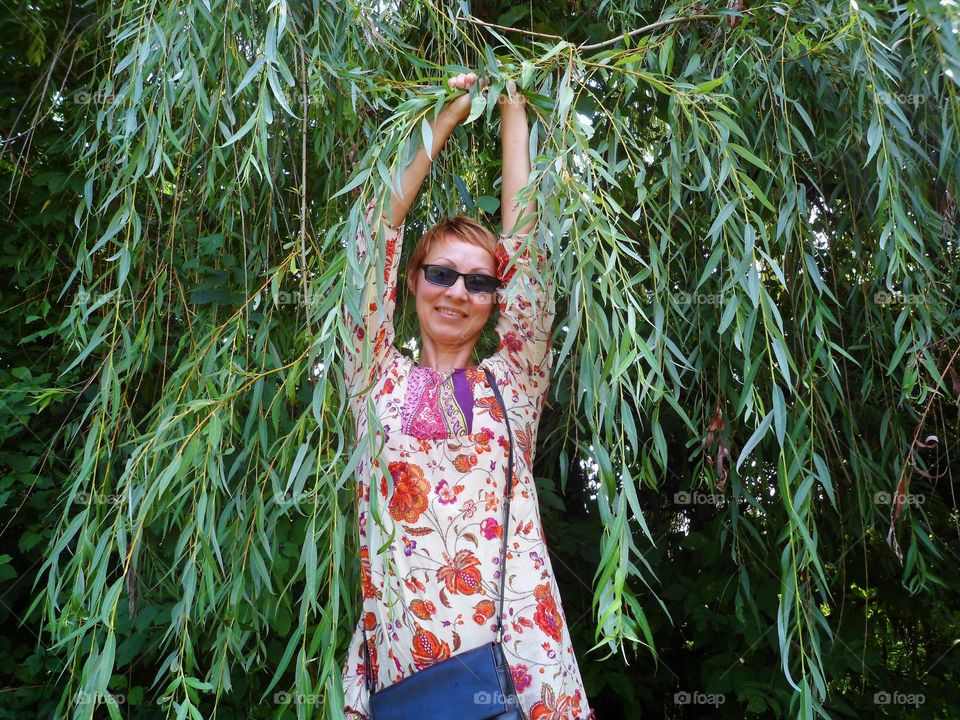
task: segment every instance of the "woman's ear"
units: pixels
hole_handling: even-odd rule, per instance
[[[407,283],[408,290],[410,291],[411,295],[416,296],[416,285],[414,280],[414,276],[412,274],[408,274],[406,279]]]

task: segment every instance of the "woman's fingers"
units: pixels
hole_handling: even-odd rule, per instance
[[[477,80],[477,74],[470,72],[472,73],[460,73],[448,79],[448,84],[451,89],[462,89],[469,90]]]

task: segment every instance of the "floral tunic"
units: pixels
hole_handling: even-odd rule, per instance
[[[532,720],[582,720],[595,717],[588,705],[543,533],[532,469],[539,421],[549,383],[551,329],[554,312],[551,282],[542,262],[539,269],[547,288],[534,275],[529,249],[519,254],[526,237],[501,237],[500,262],[519,253],[500,296],[499,350],[480,365],[443,372],[415,364],[394,347],[393,316],[403,227],[393,228],[383,218],[371,231],[383,235],[386,250],[382,289],[372,282],[364,294],[361,326],[346,312],[353,337],[347,347],[345,370],[358,443],[365,444],[356,469],[363,607],[343,668],[346,717],[367,718],[369,694],[364,682],[363,626],[378,690],[427,667],[495,639],[501,576],[499,564],[503,533],[504,489],[509,444],[503,415],[482,369],[490,368],[509,411],[515,446],[504,590],[504,650],[524,712]],[[370,256],[361,230],[352,249],[358,269],[365,273]]]

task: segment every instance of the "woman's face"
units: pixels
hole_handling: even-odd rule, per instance
[[[440,346],[449,347],[458,347],[465,344],[475,345],[483,328],[491,314],[497,293],[479,294],[468,292],[464,285],[464,278],[458,277],[454,285],[447,287],[435,285],[425,280],[423,269],[417,269],[415,273],[408,276],[408,287],[415,296],[421,334]],[[455,236],[448,235],[434,243],[421,262],[425,264],[443,265],[464,273],[479,273],[496,276],[494,258],[483,248],[460,239]]]

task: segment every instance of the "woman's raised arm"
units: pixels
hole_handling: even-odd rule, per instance
[[[403,222],[418,193],[423,182],[430,170],[431,161],[422,145],[413,159],[405,169],[401,180],[402,196],[391,192],[391,222],[394,227],[399,227]],[[435,158],[442,149],[453,130],[469,116],[471,102],[470,93],[466,92],[447,103],[436,118],[431,124],[433,140],[431,155]],[[473,73],[465,74],[461,73],[447,80],[451,88],[469,91],[477,80],[477,76]]]
[[[531,170],[529,154],[529,134],[525,99],[517,92],[514,81],[509,81],[504,93],[498,100],[501,116],[502,172],[501,207],[504,236],[531,232],[536,225],[532,215],[536,213],[536,202],[532,201],[522,209],[516,199],[517,192],[527,184]],[[526,218],[520,227],[514,227],[521,217]]]
[[[546,248],[541,248],[527,236],[535,227],[536,204],[533,200],[522,208],[516,200],[517,192],[527,184],[530,174],[529,132],[524,101],[509,82],[506,97],[502,96],[497,100],[501,110],[501,133],[503,160],[501,201],[503,228],[498,259],[503,269],[509,261],[513,263],[511,271],[501,271],[506,286],[500,293],[500,314],[497,325],[497,333],[500,339],[497,354],[506,361],[538,414],[542,411],[548,389],[552,358],[551,351],[552,327],[555,311],[553,274]]]

